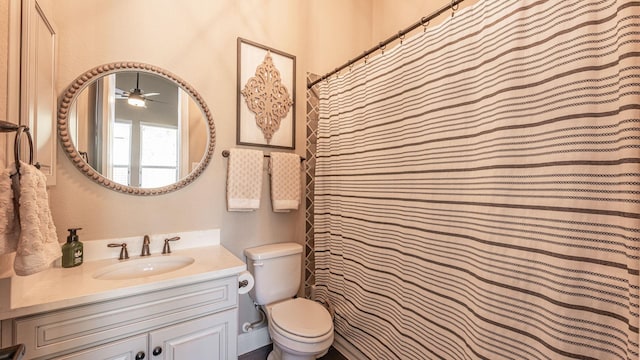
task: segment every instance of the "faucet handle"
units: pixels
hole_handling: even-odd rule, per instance
[[[150,256],[150,252],[149,247],[150,243],[150,239],[148,235],[144,235],[142,248],[140,257],[146,256]]]
[[[122,244],[116,243],[110,243],[106,246],[111,247],[121,247],[120,255],[119,256],[119,260],[122,260],[129,259],[129,257],[126,243],[120,243]]]
[[[169,244],[170,241],[176,241],[180,239],[180,237],[179,236],[175,236],[177,237],[168,238],[164,240],[164,244],[162,254],[166,254],[171,253],[171,250]]]

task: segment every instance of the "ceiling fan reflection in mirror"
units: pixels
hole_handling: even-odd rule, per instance
[[[136,87],[130,91],[126,91],[116,88],[116,99],[121,100],[127,100],[128,104],[137,107],[146,107],[146,101],[161,102],[161,101],[150,99],[147,97],[154,96],[161,94],[157,92],[148,93],[144,93],[140,88],[139,81],[140,83],[140,75],[139,71],[136,75]]]

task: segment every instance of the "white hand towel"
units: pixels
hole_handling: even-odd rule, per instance
[[[300,201],[301,174],[300,161],[300,157],[296,154],[288,153],[272,152],[270,156],[271,158],[270,166],[271,182],[271,198],[273,211],[278,212],[285,212],[298,209]]]
[[[46,188],[46,176],[32,165],[21,163],[20,170],[19,212],[20,216],[20,233],[14,265],[15,274],[24,276],[48,269],[54,260],[61,256],[61,248],[57,238],[55,226],[50,212],[48,195]]]
[[[12,185],[12,180],[10,176],[15,170],[15,166],[5,169],[0,175],[0,255],[16,251],[19,237],[19,225],[14,206],[14,199]]]
[[[262,188],[263,166],[263,162],[264,156],[262,151],[243,149],[230,149],[230,154],[228,158],[227,185],[227,207],[228,211],[251,211],[259,208]]]

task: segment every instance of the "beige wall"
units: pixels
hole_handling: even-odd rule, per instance
[[[308,0],[308,52],[309,56],[308,65],[308,71],[319,75],[323,75],[342,65],[383,41],[416,22],[423,16],[429,15],[447,4],[447,0],[430,1],[418,0],[404,0],[400,2],[393,0]],[[436,26],[451,17],[452,13],[448,12],[431,21],[429,26]],[[476,4],[480,0],[466,0],[458,6],[458,11],[466,7]],[[406,36],[414,35],[422,30],[418,29]]]
[[[121,1],[86,0],[57,0],[51,13],[59,34],[57,93],[61,93],[81,73],[99,64],[124,60],[150,63],[171,71],[185,80],[198,90],[213,113],[217,135],[215,152],[209,166],[200,178],[182,190],[161,196],[141,197],[121,194],[104,188],[86,179],[69,161],[63,151],[58,151],[57,186],[50,188],[50,202],[59,240],[65,240],[68,227],[83,227],[79,234],[82,241],[159,233],[221,228],[222,244],[242,259],[244,248],[266,243],[289,241],[304,242],[304,204],[299,211],[288,214],[274,214],[270,208],[267,174],[265,170],[261,210],[250,213],[231,213],[226,211],[225,198],[226,162],[220,151],[236,146],[236,38],[243,37],[297,56],[296,92],[297,106],[296,152],[304,156],[304,146],[306,45],[305,36],[305,3],[295,0],[191,1],[155,0]],[[241,322],[256,319],[247,296],[241,296]]]
[[[303,34],[289,29],[299,29],[304,20],[294,14],[305,13],[295,1],[283,0],[271,2],[267,8],[262,1],[153,1],[119,2],[58,0],[52,13],[59,32],[58,73],[57,92],[61,93],[76,76],[94,66],[108,62],[125,60],[145,62],[165,68],[183,78],[199,91],[211,109],[216,123],[217,137],[216,151],[210,165],[201,178],[181,191],[166,195],[150,197],[138,197],[120,194],[103,188],[84,178],[70,163],[62,151],[58,159],[58,184],[50,192],[53,213],[60,239],[64,237],[68,227],[82,226],[81,238],[85,240],[220,227],[223,231],[223,242],[239,256],[243,247],[265,242],[299,240],[294,224],[298,213],[276,215],[270,211],[268,197],[264,196],[261,212],[246,214],[226,213],[224,199],[226,161],[220,155],[221,150],[235,146],[236,37],[241,36],[298,55],[297,97],[304,99],[304,77]],[[304,126],[298,125],[297,144],[303,144]],[[299,122],[304,120],[304,107],[298,106],[295,111]],[[303,155],[303,148],[298,145],[297,152]]]
[[[131,2],[57,0],[52,7],[49,0],[39,0],[54,20],[59,36],[57,92],[61,92],[80,73],[96,65],[112,61],[129,60],[155,64],[171,71],[182,77],[199,90],[214,114],[217,130],[217,144],[212,163],[200,180],[176,193],[157,197],[143,198],[124,195],[106,190],[83,178],[60,151],[58,185],[51,189],[52,206],[60,238],[64,238],[68,227],[83,226],[82,236],[84,240],[216,227],[223,228],[223,241],[239,255],[244,246],[265,242],[287,240],[301,240],[302,229],[301,212],[290,214],[272,214],[266,195],[261,211],[251,214],[235,214],[226,212],[224,205],[224,178],[226,162],[219,152],[235,145],[236,37],[242,37],[277,48],[297,56],[297,152],[304,156],[305,76],[306,71],[324,74],[416,20],[416,14],[427,14],[443,4],[414,0],[405,0],[400,7],[397,2],[389,0],[311,0],[304,2],[293,0],[277,0],[266,2],[258,0],[190,1],[179,2],[146,0]],[[477,0],[467,0],[462,6],[473,4]],[[6,19],[0,23],[3,28],[7,26]],[[3,37],[0,46],[7,47]],[[6,82],[6,76],[0,76],[0,80]]]
[[[9,26],[9,1],[0,1],[0,54],[8,54]],[[6,120],[7,90],[7,75],[8,57],[4,56],[0,56],[0,120]]]
[[[7,113],[6,109],[7,105],[7,64],[8,58],[4,56],[0,56],[0,120],[7,121]],[[7,1],[2,1],[0,4],[0,54],[8,54],[8,32],[9,26],[8,19],[9,10]],[[6,143],[8,136],[7,134],[0,134],[0,150],[3,154],[0,158],[0,169],[4,169],[6,166]]]
[[[391,34],[415,21],[417,12],[429,12],[430,5],[414,0],[400,8],[395,0],[269,0],[225,0],[207,1],[141,0],[135,1],[75,0],[56,0],[50,12],[59,34],[57,92],[61,93],[81,73],[99,64],[124,60],[150,63],[168,70],[181,77],[199,91],[212,111],[216,123],[217,143],[211,163],[202,176],[182,190],[161,196],[141,197],[121,194],[101,187],[85,178],[71,163],[62,151],[58,151],[57,186],[50,188],[50,202],[60,241],[66,238],[67,228],[83,227],[79,233],[82,241],[168,232],[221,228],[223,245],[242,259],[244,248],[261,244],[284,241],[304,242],[304,203],[299,211],[288,214],[276,214],[271,211],[268,193],[268,178],[265,170],[261,210],[250,213],[228,213],[225,204],[226,159],[221,156],[221,151],[236,146],[236,38],[242,37],[297,56],[296,88],[296,153],[305,155],[306,71],[322,74],[342,64]],[[251,321],[257,317],[247,296],[241,297],[240,322]]]
[[[307,0],[308,6],[307,48],[309,56],[308,65],[308,71],[320,75],[327,73],[349,60],[361,54],[365,49],[370,48],[373,40],[372,35],[373,8],[371,0]]]
[[[372,0],[373,6],[373,29],[372,34],[374,41],[371,46],[397,33],[401,30],[411,25],[420,20],[422,16],[427,16],[451,2],[447,0],[428,1],[420,0],[403,0],[400,7],[399,2],[390,0]],[[451,18],[451,12],[448,11],[431,21],[429,26],[436,26]],[[471,6],[480,0],[466,0],[458,6],[458,11],[466,7]],[[420,27],[414,33],[422,31]]]
[[[19,74],[20,58],[20,38],[13,35],[20,31],[20,3],[16,0],[4,0],[0,2],[0,119],[14,123],[18,123],[19,107],[20,90],[19,85],[20,78]],[[0,169],[4,169],[10,162],[13,156],[13,134],[0,134]]]

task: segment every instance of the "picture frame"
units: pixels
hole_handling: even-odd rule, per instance
[[[295,120],[296,90],[295,82],[296,66],[296,60],[295,56],[249,40],[237,37],[237,145],[244,145],[288,149],[295,149]],[[266,80],[264,73],[269,73]]]

